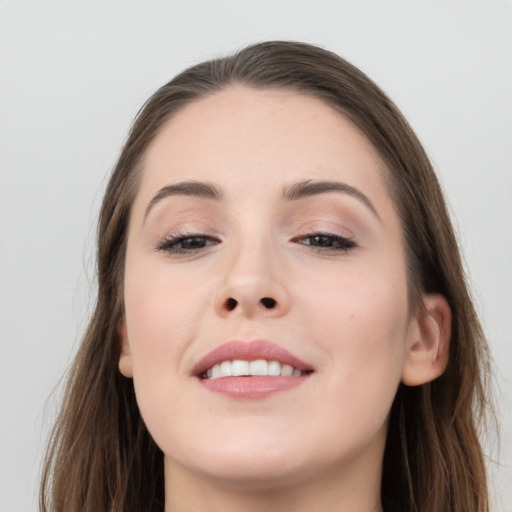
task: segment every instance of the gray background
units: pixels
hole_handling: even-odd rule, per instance
[[[315,0],[200,1],[115,0],[61,1],[0,0],[0,512],[35,511],[42,449],[58,403],[60,378],[67,368],[87,320],[94,291],[94,225],[106,175],[113,164],[134,114],[150,93],[187,65],[236,49],[246,43],[270,38],[297,39],[319,43],[351,60],[377,81],[398,103],[424,143],[444,184],[465,255],[476,302],[486,328],[497,364],[496,394],[502,426],[501,447],[491,440],[488,447],[497,511],[512,511],[512,382],[509,369],[512,365],[512,271],[512,0]]]

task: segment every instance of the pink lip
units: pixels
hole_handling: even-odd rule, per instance
[[[266,340],[257,340],[246,342],[235,340],[224,344],[215,349],[202,358],[194,368],[192,374],[198,378],[203,386],[210,391],[218,393],[232,398],[247,399],[263,398],[276,392],[283,391],[297,387],[308,379],[314,368],[278,345]],[[227,360],[231,361],[236,359],[251,361],[259,359],[274,360],[309,373],[297,377],[257,376],[226,377],[214,379],[205,379],[201,377],[207,370],[215,365]]]
[[[192,371],[193,375],[199,376],[215,365],[225,361],[242,360],[253,361],[259,359],[274,360],[283,364],[287,364],[302,371],[311,371],[315,369],[285,349],[274,343],[267,340],[257,340],[246,342],[235,340],[226,343],[218,347],[210,352],[197,363]]]

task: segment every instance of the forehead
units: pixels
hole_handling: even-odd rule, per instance
[[[232,86],[192,102],[171,118],[152,142],[143,158],[141,189],[148,188],[154,190],[170,181],[193,179],[225,182],[230,187],[244,186],[256,190],[259,184],[284,184],[307,179],[341,179],[350,181],[353,186],[364,187],[370,194],[374,188],[382,191],[385,166],[365,135],[349,120],[320,99],[293,91],[277,89],[254,89],[242,86]]]

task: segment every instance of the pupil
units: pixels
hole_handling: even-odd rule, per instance
[[[327,247],[332,245],[330,237],[323,235],[318,235],[314,237],[314,242],[319,246],[323,247]]]
[[[203,238],[201,237],[190,237],[182,241],[182,247],[187,249],[200,248],[204,247],[205,243]]]

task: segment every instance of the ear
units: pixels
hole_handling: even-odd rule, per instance
[[[122,375],[128,378],[133,378],[133,371],[131,353],[127,335],[126,322],[123,317],[119,326],[120,350],[119,364],[118,364],[120,372]]]
[[[449,304],[443,296],[438,294],[423,295],[423,307],[419,307],[417,312],[411,321],[407,351],[402,371],[402,382],[409,386],[417,386],[432,381],[444,373],[449,360],[449,346],[451,334],[451,310]]]

